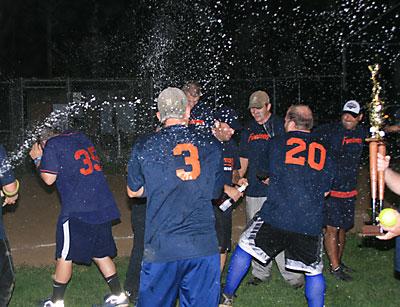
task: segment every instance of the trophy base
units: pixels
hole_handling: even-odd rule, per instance
[[[362,228],[362,233],[361,231],[360,236],[364,237],[379,236],[383,234],[383,231],[381,227],[376,225],[364,225]]]

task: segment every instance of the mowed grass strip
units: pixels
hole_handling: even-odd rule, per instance
[[[349,282],[338,281],[327,272],[328,264],[325,257],[326,268],[324,273],[327,283],[325,306],[400,306],[400,281],[393,278],[393,261],[394,253],[393,242],[386,242],[364,241],[352,234],[348,239],[344,259],[345,263],[357,271],[351,274],[354,280]],[[285,283],[274,264],[272,280],[268,283],[257,286],[251,286],[247,285],[248,274],[238,290],[234,303],[234,307],[285,306],[307,306],[304,294],[304,289],[293,289]],[[90,267],[82,266],[75,266],[72,280],[69,284],[65,299],[65,306],[77,307],[90,306],[95,303],[100,304],[103,298],[109,291],[101,275],[94,264]],[[49,296],[52,290],[52,281],[53,267],[32,268],[28,267],[17,267],[17,283],[10,306],[37,306],[40,300]],[[123,283],[128,263],[128,258],[120,258],[116,260],[121,283]]]

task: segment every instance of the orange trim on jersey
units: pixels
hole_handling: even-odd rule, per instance
[[[348,138],[344,137],[342,143],[342,145],[347,144],[355,143],[358,144],[362,144],[362,139],[360,138]]]
[[[270,136],[267,134],[257,134],[251,133],[248,139],[248,142],[261,139],[266,140],[270,139]]]
[[[331,197],[340,198],[349,198],[357,196],[358,192],[355,190],[347,192],[337,191],[330,191],[330,195]]]
[[[204,120],[196,119],[191,119],[189,122],[189,124],[194,125],[205,125],[205,121]]]
[[[224,158],[224,167],[233,167],[234,161],[234,159],[232,158]]]

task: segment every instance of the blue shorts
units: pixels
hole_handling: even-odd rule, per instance
[[[143,262],[140,278],[140,285],[138,307],[176,307],[176,300],[179,294],[180,306],[200,307],[209,306],[218,306],[220,291],[220,260],[219,253],[211,256],[206,256],[168,262]]]
[[[92,258],[114,257],[117,252],[116,246],[112,234],[112,226],[111,222],[100,224],[88,224],[74,218],[68,219],[59,219],[57,224],[56,237],[56,259],[61,258],[65,260],[71,260],[77,263],[88,264],[92,263]]]
[[[338,227],[347,230],[351,229],[354,225],[354,217],[355,205],[356,197],[344,198],[328,197],[325,204],[324,215],[324,224],[328,226]]]

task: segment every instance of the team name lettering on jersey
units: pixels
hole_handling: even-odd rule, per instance
[[[190,165],[193,171],[185,171],[185,169],[176,169],[176,176],[180,178],[180,179],[184,181],[191,180],[195,180],[200,174],[201,169],[200,164],[198,152],[198,148],[192,144],[189,143],[177,144],[173,150],[173,156],[182,156],[184,151],[189,153],[189,155],[184,157],[185,165]]]
[[[204,120],[196,119],[191,119],[189,122],[189,124],[194,125],[205,125],[205,121]]]
[[[342,143],[342,145],[355,143],[358,144],[362,144],[362,139],[360,138],[350,138],[344,137]]]
[[[229,158],[225,157],[224,160],[224,171],[232,171],[234,162],[234,159],[233,158]]]
[[[261,139],[266,140],[270,139],[270,135],[265,133],[266,134],[262,133],[264,134],[258,134],[252,133],[249,135],[248,142],[250,142],[255,140],[259,140]]]
[[[292,164],[304,166],[307,159],[308,165],[313,169],[320,171],[322,170],[325,164],[326,158],[326,150],[320,143],[313,142],[308,145],[308,152],[307,149],[307,143],[303,139],[299,138],[292,137],[287,140],[286,145],[289,146],[295,145],[286,152],[285,161],[286,164]],[[319,154],[319,161],[316,161],[316,155],[317,151]]]

